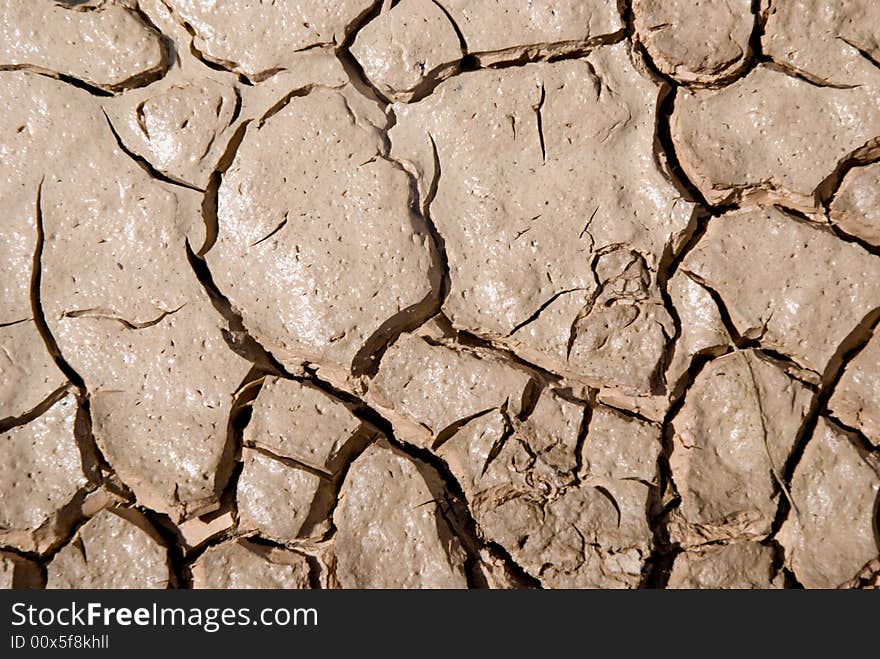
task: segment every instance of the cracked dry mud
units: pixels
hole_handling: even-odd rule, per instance
[[[880,563],[880,7],[874,0],[510,0],[349,0],[333,3],[298,0],[0,0],[0,277],[0,575],[4,588],[877,588]]]

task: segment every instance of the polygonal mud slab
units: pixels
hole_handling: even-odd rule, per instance
[[[242,539],[229,541],[208,548],[196,561],[192,566],[193,587],[200,589],[301,589],[309,587],[309,567],[305,556],[277,548],[260,545]]]
[[[0,500],[0,543],[25,551],[42,553],[62,541],[77,517],[95,457],[82,453],[76,437],[78,409],[77,401],[73,394],[68,392],[39,417],[23,425],[16,426],[0,434],[2,449],[0,453],[0,482],[2,489]]]
[[[138,13],[118,3],[95,2],[68,4],[57,2],[34,2],[30,0],[6,0],[0,8],[0,65],[68,76],[98,88],[114,91],[145,84],[162,75],[170,64],[160,33],[144,22]]]
[[[704,548],[681,553],[676,556],[667,587],[679,589],[761,589],[780,588],[783,583],[774,566],[774,553],[772,548],[753,542],[739,542],[726,545],[711,545]]]
[[[792,378],[778,365],[753,351],[737,351],[709,362],[694,381],[678,414],[671,422],[675,432],[673,450],[669,463],[681,500],[670,521],[670,536],[673,541],[685,546],[730,539],[761,539],[769,534],[777,511],[785,465],[810,408],[813,393],[803,384]]]
[[[665,177],[653,156],[658,88],[634,69],[623,43],[595,50],[588,58],[504,69],[469,72],[441,84],[430,97],[410,105],[394,105],[397,123],[391,131],[392,155],[416,175],[421,197],[444,243],[451,287],[442,309],[453,325],[505,346],[546,369],[595,384],[624,387],[630,394],[653,394],[658,383],[655,374],[672,327],[659,301],[652,276],[666,248],[679,244],[694,209]],[[596,305],[597,296],[628,280],[637,290],[624,289],[624,299]]]
[[[425,225],[412,206],[409,176],[387,157],[381,129],[387,121],[378,106],[347,88],[342,90],[320,89],[292,98],[268,117],[250,125],[220,188],[218,204],[219,234],[215,247],[206,256],[217,284],[242,316],[246,327],[276,358],[293,370],[303,362],[318,364],[336,383],[370,370],[374,353],[398,331],[429,314],[436,301],[440,275],[435,266],[433,247]]]
[[[179,517],[212,507],[231,467],[227,454],[226,428],[233,395],[250,366],[228,348],[222,333],[224,325],[194,273],[186,255],[187,236],[205,233],[189,192],[156,181],[119,149],[107,120],[93,97],[67,84],[29,73],[0,72],[0,82],[12,109],[5,114],[0,137],[14,155],[7,161],[29,193],[12,197],[10,212],[33,214],[37,231],[41,272],[39,294],[48,327],[63,356],[82,379],[90,394],[94,435],[106,458],[143,504]]]
[[[143,516],[132,510],[103,510],[81,527],[74,538],[52,560],[47,567],[48,577],[47,588],[71,588],[112,589],[135,588],[163,589],[167,587],[170,577],[167,552],[155,530]]]
[[[880,491],[880,469],[875,456],[869,456],[855,438],[824,418],[820,418],[794,474],[791,489],[793,507],[777,537],[785,550],[786,563],[803,585],[809,588],[835,588],[850,582],[866,563],[878,555],[877,522],[877,504]]]
[[[636,41],[644,46],[654,65],[663,73],[685,84],[717,84],[736,75],[747,65],[750,52],[749,42],[755,22],[751,0],[726,0],[722,2],[702,2],[698,0],[635,0],[632,4]]]
[[[425,464],[420,464],[382,440],[369,448],[352,464],[346,477],[333,518],[337,531],[332,545],[336,559],[335,576],[341,588],[463,588],[467,586],[464,570],[464,554],[458,540],[453,534],[441,512],[443,484],[434,471]]]

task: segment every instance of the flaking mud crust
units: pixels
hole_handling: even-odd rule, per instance
[[[0,585],[6,588],[877,588],[880,571],[880,11],[872,0],[663,0],[350,0],[332,3],[303,0],[5,0],[0,17],[0,292]]]

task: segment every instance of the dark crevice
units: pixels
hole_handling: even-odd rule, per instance
[[[594,489],[604,496],[609,501],[616,512],[617,518],[617,526],[620,526],[622,516],[620,507],[616,499],[610,491],[606,487],[599,485],[593,485]]]
[[[458,344],[464,347],[485,349],[501,356],[512,364],[536,374],[546,383],[555,383],[563,380],[560,376],[534,363],[528,361],[519,356],[506,346],[478,336],[465,330],[456,330],[453,339]]]
[[[499,455],[506,444],[516,432],[516,428],[509,414],[507,407],[507,401],[499,411],[502,416],[504,423],[504,428],[501,435],[489,450],[480,474],[481,477],[485,475],[492,464]]]
[[[847,233],[829,219],[829,211],[826,204],[825,216],[822,218],[827,221],[827,224],[819,221],[815,217],[811,217],[797,209],[791,208],[781,204],[774,204],[775,208],[784,214],[797,221],[807,225],[812,229],[826,232],[832,234],[838,239],[844,242],[855,245],[876,256],[880,256],[880,246],[874,245]]]
[[[695,377],[703,368],[707,363],[732,352],[737,348],[729,344],[724,346],[715,346],[701,350],[692,355],[690,363],[685,373],[681,375],[678,381],[670,384],[669,393],[670,400],[678,400],[685,395],[692,385]]]
[[[384,3],[380,0],[376,0],[358,17],[349,24],[346,31],[345,39],[336,47],[336,55],[350,79],[354,87],[368,98],[374,97],[370,100],[377,100],[387,108],[391,102],[383,93],[372,84],[358,61],[351,53],[351,47],[363,27],[381,14]]]
[[[240,89],[237,87],[233,87],[233,89],[235,100],[234,108],[229,120],[228,125],[231,126],[235,125],[239,118],[243,107],[243,101]]]
[[[793,571],[783,566],[782,571],[784,588],[789,589],[796,589],[803,590],[804,587],[797,578]]]
[[[377,373],[383,356],[389,346],[394,343],[402,333],[412,331],[421,326],[440,311],[450,286],[449,270],[444,241],[431,220],[429,202],[419,203],[418,180],[401,163],[386,156],[379,155],[408,177],[409,185],[409,207],[420,220],[414,228],[432,242],[431,254],[432,264],[428,276],[432,288],[422,300],[403,309],[386,320],[364,343],[352,359],[351,372],[354,377],[364,376],[373,377]],[[439,167],[438,162],[431,188],[436,190]],[[386,131],[386,150],[389,148]]]
[[[168,516],[143,506],[135,506],[135,509],[143,515],[158,535],[162,543],[167,549],[167,558],[170,576],[168,587],[172,589],[192,589],[192,574],[183,553],[184,541],[177,528]]]
[[[518,68],[536,63],[550,63],[568,60],[586,58],[594,51],[603,46],[617,44],[625,40],[624,30],[619,30],[615,32],[590,38],[582,41],[564,41],[547,44],[537,44],[513,47],[509,50],[495,51],[469,51],[467,56],[477,69],[497,69]],[[489,62],[484,65],[483,60]]]
[[[435,438],[431,446],[431,450],[435,452],[457,433],[460,429],[472,421],[482,417],[498,408],[489,408],[484,410],[480,411],[458,420],[448,426],[437,433]]]
[[[322,589],[321,578],[321,574],[323,571],[323,567],[317,557],[307,554],[306,553],[305,559],[309,568],[309,572],[308,576],[309,580],[309,587],[312,589]]]
[[[750,72],[764,56],[763,49],[763,39],[765,32],[766,24],[770,14],[768,5],[768,11],[762,11],[762,4],[764,0],[752,0],[751,5],[751,12],[753,16],[753,27],[749,39],[749,44],[747,58],[748,63],[746,69],[740,74],[743,76]]]
[[[235,75],[241,84],[248,86],[253,86],[254,82],[242,72],[236,71],[237,67],[237,63],[230,61],[213,59],[198,49],[195,45],[196,32],[192,25],[178,16],[174,9],[164,0],[158,0],[163,4],[165,8],[178,24],[184,28],[190,37],[189,44],[189,50],[191,55],[202,64],[208,68],[217,71],[230,74]],[[266,76],[271,75],[269,71]]]
[[[129,88],[145,86],[161,78],[166,74],[173,63],[179,62],[179,58],[174,41],[162,32],[145,11],[140,8],[138,2],[134,2],[128,9],[136,14],[141,21],[145,25],[158,36],[162,50],[163,56],[162,61],[158,69],[140,74],[122,83],[119,87]]]
[[[532,377],[526,384],[523,390],[520,403],[520,411],[516,416],[516,420],[520,422],[526,421],[534,411],[546,387],[545,383],[536,378]],[[506,415],[508,412],[508,401],[506,401],[502,408],[502,412]]]
[[[433,175],[425,198],[421,204],[421,214],[435,247],[438,260],[437,266],[441,272],[441,279],[439,295],[439,309],[445,302],[451,289],[451,277],[445,240],[433,219],[431,212],[431,207],[436,197],[442,172],[441,163],[436,143],[432,135],[428,132],[428,137],[431,143],[433,164]],[[411,176],[413,185],[417,186],[417,181]]]
[[[730,312],[720,293],[708,282],[700,276],[688,270],[681,271],[703,289],[711,298],[718,313],[726,332],[737,349],[744,350],[761,348],[761,340],[766,330],[766,325],[760,329],[750,328],[744,334],[740,332],[733,320]],[[809,373],[810,369],[803,367],[791,358],[775,352],[784,363]]]
[[[347,47],[336,50],[336,55],[354,88],[367,98],[380,104],[387,112],[392,102],[381,90],[374,86],[365,73],[363,68]]]
[[[24,64],[22,65],[0,65],[0,71],[19,71],[50,78],[63,82],[96,97],[107,98],[115,95],[111,92],[68,75],[57,72],[44,69],[30,65]]]
[[[801,210],[787,206],[780,203],[774,203],[773,207],[777,210],[786,215],[791,219],[799,223],[806,225],[812,229],[827,232],[831,232],[830,226],[809,215]]]
[[[376,429],[368,423],[362,423],[361,427],[349,437],[334,462],[332,472],[321,478],[307,518],[300,532],[307,536],[314,536],[326,523],[326,530],[317,541],[324,542],[332,539],[336,531],[333,515],[341,499],[341,491],[348,472],[352,465],[375,441],[378,437]],[[315,471],[315,475],[321,476],[320,471]]]
[[[516,562],[506,548],[493,541],[484,541],[483,545],[485,550],[493,557],[501,561],[507,573],[511,577],[516,588],[538,590],[543,589],[543,585],[539,579],[530,574]]]
[[[598,389],[594,397],[594,400],[591,404],[595,407],[602,407],[618,415],[637,422],[654,426],[659,426],[658,421],[633,410],[617,406],[605,401],[600,401],[599,397],[602,393],[602,389]]]
[[[93,485],[103,487],[108,491],[128,501],[134,501],[134,496],[129,487],[119,479],[112,466],[103,454],[94,435],[91,411],[91,400],[88,395],[81,394],[77,396],[78,409],[74,427],[74,434],[80,454],[84,474]]]
[[[267,110],[263,114],[256,123],[256,130],[261,129],[269,119],[281,111],[295,98],[299,98],[307,96],[319,86],[315,85],[304,85],[288,92],[277,101]]]
[[[150,177],[156,180],[170,185],[182,187],[204,194],[204,190],[181,180],[173,178],[159,171],[146,159],[130,150],[124,143],[121,137],[115,128],[107,112],[102,108],[107,124],[120,150],[143,169]]]
[[[813,371],[805,369],[790,357],[784,354],[772,349],[764,347],[754,347],[753,349],[756,356],[775,365],[808,389],[816,393],[819,389],[817,382],[819,375]],[[809,378],[803,377],[808,374]]]
[[[845,432],[849,434],[854,441],[862,448],[864,452],[877,455],[878,460],[880,460],[880,446],[875,445],[863,432],[860,428],[852,426],[840,420],[838,416],[826,409],[823,416],[841,428]],[[880,546],[880,541],[877,545]]]
[[[668,395],[670,384],[667,380],[667,374],[672,363],[676,352],[679,348],[683,329],[680,315],[668,291],[668,285],[673,276],[672,269],[674,261],[674,255],[671,243],[667,243],[657,269],[657,285],[663,306],[673,322],[673,333],[668,339],[652,379],[663,384],[662,391]]]
[[[432,0],[433,4],[437,6],[444,15],[453,29],[458,39],[460,48],[463,55],[468,53],[469,50],[465,38],[461,29],[448,10],[444,7],[442,3],[437,0]]]
[[[285,227],[288,221],[288,214],[289,213],[285,212],[284,217],[280,223],[267,234],[256,241],[249,246],[254,247],[268,240],[275,235]]]
[[[540,583],[535,579],[527,575],[524,570],[513,562],[509,555],[493,543],[483,540],[477,531],[476,523],[471,514],[462,488],[444,460],[430,451],[401,441],[396,438],[392,424],[376,410],[351,394],[342,391],[320,378],[312,370],[309,380],[317,387],[329,395],[346,403],[354,414],[362,421],[379,431],[388,440],[390,444],[415,460],[416,464],[423,463],[432,468],[444,485],[448,498],[446,511],[440,510],[447,520],[467,553],[469,565],[479,560],[479,549],[489,551],[504,562],[505,568],[510,574],[523,576],[517,581],[527,587],[540,587]],[[348,467],[359,454],[351,456],[343,470],[337,477],[341,488]],[[438,500],[438,507],[443,508],[442,504]]]
[[[353,464],[373,443],[377,436],[371,428],[355,434],[346,446],[345,458],[329,477],[318,472],[313,472],[321,478],[309,515],[303,525],[301,532],[306,535],[312,534],[326,522],[326,530],[315,541],[320,542],[330,541],[335,536],[336,530],[334,519],[334,514],[341,499],[341,491],[346,479],[348,472]],[[298,464],[295,468],[302,468]]]
[[[773,557],[771,563],[771,580],[782,578],[784,588],[792,588],[797,587],[790,580],[796,581],[795,575],[786,569],[785,564],[785,552],[783,546],[775,539],[764,539],[760,544],[770,549],[773,553]]]
[[[685,403],[687,393],[708,363],[716,359],[715,354],[695,355],[687,372],[679,383],[670,394],[670,404],[661,426],[661,450],[658,460],[658,471],[659,481],[654,502],[650,502],[649,524],[653,534],[653,548],[644,572],[641,588],[665,588],[669,578],[671,567],[676,555],[681,552],[680,545],[672,542],[669,535],[668,521],[671,514],[681,503],[670,464],[670,459],[675,448],[675,432],[673,423]]]
[[[41,290],[42,276],[42,256],[45,238],[42,203],[42,194],[44,179],[41,179],[36,191],[35,220],[37,235],[31,279],[30,294],[31,309],[34,322],[49,353],[57,366],[69,381],[82,392],[85,393],[85,384],[83,379],[70,365],[63,357],[56,340],[47,323],[42,304]]]
[[[581,485],[584,469],[583,458],[583,454],[589,435],[589,430],[593,415],[593,407],[590,405],[583,405],[583,412],[580,425],[578,431],[574,452],[575,461],[574,476],[574,487]]]
[[[673,565],[676,557],[684,551],[677,545],[672,545],[660,550],[654,550],[646,562],[642,581],[639,587],[643,589],[665,589],[667,588]]]
[[[880,161],[880,138],[874,137],[860,147],[852,151],[839,161],[835,168],[817,187],[815,193],[816,202],[827,210],[841,184],[844,177],[851,169]]]
[[[787,63],[777,61],[767,56],[763,56],[758,61],[765,67],[776,72],[799,80],[817,88],[827,88],[841,90],[847,90],[859,87],[859,85],[839,84],[826,81],[805,71],[799,69]]]
[[[880,257],[880,246],[869,243],[842,230],[831,218],[831,207],[837,195],[845,177],[854,169],[880,163],[880,140],[874,140],[854,152],[841,161],[835,169],[817,188],[816,196],[830,222],[831,229],[838,238],[846,242],[857,244],[867,251]]]
[[[39,563],[45,585],[48,580],[47,567],[63,548],[68,546],[76,537],[80,529],[89,519],[83,515],[81,511],[87,492],[82,489],[59,513],[68,517],[63,527],[65,532],[62,538],[53,544],[45,551],[41,553],[26,551],[15,551],[18,555]],[[2,547],[3,551],[10,551],[10,548]]]
[[[785,487],[790,491],[797,467],[821,417],[827,415],[828,405],[838,383],[843,376],[848,365],[865,347],[880,323],[880,306],[866,315],[841,343],[834,356],[830,359],[821,379],[821,388],[814,397],[809,410],[798,432],[792,449],[782,470],[782,477]],[[781,497],[775,518],[771,528],[770,538],[774,538],[791,513],[792,505],[787,498]]]
[[[866,50],[860,47],[850,40],[840,36],[836,37],[855,50],[862,58],[875,67],[880,68],[880,61],[869,52]]]
[[[676,89],[679,84],[675,79],[661,71],[655,63],[642,42],[638,39],[635,24],[635,16],[631,0],[617,0],[618,9],[624,24],[623,32],[630,47],[630,53],[636,64],[652,79],[661,86],[661,93],[664,88]]]
[[[53,391],[43,400],[34,407],[21,415],[14,417],[5,417],[0,420],[0,433],[4,433],[15,427],[25,425],[35,420],[46,412],[70,392],[70,386],[66,383]]]
[[[674,331],[672,336],[668,339],[663,354],[653,377],[658,382],[662,381],[663,385],[662,389],[665,395],[669,396],[678,383],[670,383],[667,379],[667,374],[677,351],[682,337],[683,328],[680,316],[668,290],[669,284],[675,273],[680,263],[680,259],[696,244],[698,229],[701,237],[706,229],[706,222],[700,227],[700,219],[705,213],[700,207],[696,207],[689,224],[684,233],[685,237],[677,254],[671,241],[666,244],[657,269],[657,285],[664,308],[672,319]]]
[[[546,98],[546,93],[543,83],[540,88],[540,97],[538,103],[533,108],[535,115],[536,122],[541,153],[542,163],[546,163],[546,151],[543,127],[543,118],[542,111]]]
[[[520,330],[538,319],[542,313],[560,297],[569,294],[580,291],[584,291],[587,289],[579,288],[573,288],[557,292],[550,297],[550,298],[540,305],[538,309],[527,318],[516,325],[507,335],[508,338]]]
[[[430,451],[396,439],[389,428],[386,437],[391,444],[414,460],[416,464],[423,463],[432,469],[439,477],[446,491],[435,494],[438,510],[459,541],[474,569],[480,564],[479,554],[481,549],[489,550],[489,544],[483,540],[470,510],[467,499],[459,483],[444,460]],[[505,567],[510,574],[524,575],[526,579],[522,581],[521,588],[540,588],[540,581],[531,577],[507,555],[498,551],[498,547],[492,544],[492,553],[504,561]],[[471,582],[473,588],[481,584]]]
[[[150,328],[155,326],[162,322],[165,318],[178,312],[186,305],[183,304],[173,310],[163,311],[153,319],[146,321],[130,321],[115,314],[110,310],[98,308],[67,311],[62,312],[61,318],[87,318],[109,320],[117,323],[126,329],[136,331]]]
[[[836,238],[844,242],[856,245],[860,247],[867,252],[875,256],[880,256],[880,245],[876,245],[866,241],[858,237],[848,233],[843,230],[835,223],[831,221],[830,227]]]
[[[214,492],[220,502],[221,509],[236,509],[236,492],[243,465],[242,460],[243,432],[251,421],[252,411],[251,403],[255,400],[262,388],[265,376],[264,370],[254,365],[245,376],[237,390],[230,410],[226,428],[226,440],[214,481]]]
[[[228,329],[223,330],[224,339],[230,348],[246,360],[260,367],[267,373],[288,377],[292,377],[278,360],[255,339],[248,332],[245,327],[241,316],[231,303],[218,289],[206,262],[195,254],[187,240],[185,247],[188,260],[198,280],[201,284],[215,309],[227,321]]]
[[[202,218],[205,225],[205,239],[203,244],[197,252],[197,257],[202,258],[214,246],[219,234],[218,203],[219,188],[222,182],[222,178],[231,165],[245,136],[250,120],[245,120],[236,128],[210,177],[203,196],[201,207]]]
[[[281,455],[273,451],[258,444],[246,443],[243,446],[269,459],[280,463],[289,468],[305,471],[324,480],[329,480],[333,478],[333,474],[328,471],[286,456]]]
[[[719,215],[736,207],[732,205],[724,206],[718,206],[710,203],[696,184],[691,181],[680,162],[671,130],[671,120],[675,110],[675,104],[678,94],[678,89],[676,85],[667,83],[658,92],[657,119],[654,144],[655,152],[655,161],[660,169],[677,189],[682,198],[703,208],[709,210],[715,215]]]

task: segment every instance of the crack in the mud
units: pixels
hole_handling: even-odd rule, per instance
[[[23,71],[34,75],[38,75],[58,80],[81,90],[95,97],[106,98],[114,96],[114,94],[101,88],[73,77],[72,76],[30,65],[0,65],[0,71]]]
[[[221,60],[216,60],[209,57],[195,46],[195,42],[196,32],[190,23],[182,19],[172,7],[164,0],[159,0],[174,21],[184,29],[190,37],[188,47],[192,57],[206,67],[213,70],[234,75],[240,83],[246,86],[252,86],[256,82],[243,73],[235,70],[237,66],[236,62]],[[273,71],[268,73],[265,77],[269,77],[277,71]]]
[[[162,322],[165,318],[174,314],[181,310],[186,304],[182,304],[174,309],[161,311],[155,318],[145,321],[131,321],[122,317],[111,310],[102,308],[95,308],[72,310],[62,312],[61,318],[88,318],[105,320],[109,320],[117,323],[126,329],[136,331],[150,328],[155,326]]]
[[[281,363],[249,333],[245,326],[241,315],[227,298],[223,295],[215,284],[207,262],[194,252],[188,241],[186,241],[185,248],[188,261],[195,275],[215,309],[226,322],[229,330],[223,329],[223,336],[228,346],[237,354],[253,364],[262,367],[268,373],[292,377]]]
[[[106,111],[102,108],[103,113],[110,131],[120,150],[133,161],[151,177],[156,180],[174,186],[178,186],[201,193],[205,193],[203,189],[176,178],[166,175],[158,170],[145,158],[137,154],[127,147],[112,122]]]
[[[47,350],[57,366],[73,385],[77,387],[81,392],[85,393],[85,386],[83,378],[72,368],[62,355],[56,340],[47,323],[42,304],[41,288],[42,284],[42,257],[45,239],[42,202],[42,193],[45,179],[41,178],[36,191],[35,216],[35,222],[37,234],[33,258],[30,291],[30,298],[32,315],[34,322]]]
[[[483,548],[502,560],[510,573],[516,575],[524,575],[523,583],[528,587],[540,587],[537,581],[531,577],[504,552],[496,544],[481,538],[477,530],[477,526],[471,514],[462,488],[444,460],[428,449],[423,449],[398,439],[395,435],[392,423],[374,408],[355,396],[339,389],[322,379],[313,370],[307,379],[326,394],[349,405],[349,409],[362,421],[377,429],[392,445],[419,463],[423,463],[431,467],[441,480],[452,499],[456,512],[462,519],[450,526],[469,556],[469,560],[479,562],[479,550]],[[338,477],[340,488],[344,481],[345,473],[360,453],[356,456],[351,456]],[[330,516],[332,521],[332,510]]]
[[[65,383],[53,391],[45,398],[32,408],[19,415],[0,418],[0,433],[4,433],[13,428],[27,424],[35,420],[41,416],[59,401],[65,397],[72,389],[70,384]]]
[[[417,176],[391,157],[388,133],[397,121],[390,100],[370,82],[350,49],[360,30],[390,5],[376,1],[349,25],[342,43],[309,46],[333,50],[350,79],[352,88],[383,107],[389,122],[383,131],[387,158],[408,175],[412,192],[410,201],[432,243],[439,284],[408,323],[395,316],[393,330],[370,337],[355,359],[354,375],[370,377],[377,373],[383,354],[402,332],[414,330],[435,318],[449,327],[443,342],[490,351],[534,373],[518,419],[511,419],[506,407],[486,409],[459,420],[438,433],[430,450],[397,439],[391,422],[362,399],[323,380],[314,367],[306,366],[303,375],[290,373],[246,328],[241,314],[216,285],[204,257],[218,238],[217,200],[223,176],[232,163],[251,120],[238,124],[205,190],[167,176],[126,147],[106,112],[105,118],[119,148],[154,180],[200,192],[206,238],[197,252],[186,242],[187,260],[213,306],[228,326],[223,335],[229,347],[253,365],[237,390],[228,418],[226,445],[214,486],[222,507],[234,510],[234,526],[188,549],[178,528],[168,516],[136,504],[130,491],[117,492],[155,527],[167,546],[172,587],[192,587],[192,565],[208,548],[239,537],[236,507],[237,482],[242,469],[243,431],[250,421],[252,404],[266,376],[273,375],[309,384],[345,406],[368,428],[385,436],[391,445],[438,475],[444,490],[433,503],[465,550],[467,579],[472,588],[489,585],[481,569],[483,552],[499,561],[521,587],[541,588],[541,581],[521,567],[504,547],[482,537],[460,483],[436,449],[470,421],[500,408],[506,427],[485,466],[499,453],[504,442],[514,435],[516,423],[529,418],[542,387],[566,382],[559,376],[525,360],[500,343],[453,327],[441,313],[452,286],[446,243],[430,215],[441,177],[441,164],[435,137],[429,133],[435,172],[423,199],[419,193]],[[670,239],[656,273],[663,304],[673,320],[675,332],[668,342],[658,371],[665,374],[682,335],[682,324],[666,286],[704,235],[711,219],[741,207],[741,203],[711,204],[681,166],[669,124],[680,88],[720,88],[745,76],[758,65],[766,65],[817,86],[841,88],[777,62],[763,54],[762,39],[767,18],[760,0],[752,0],[753,25],[743,67],[711,83],[683,85],[660,71],[636,36],[631,0],[617,0],[624,29],[579,43],[540,44],[520,48],[508,59],[483,63],[505,52],[469,53],[462,31],[439,0],[431,0],[448,18],[459,40],[463,57],[456,65],[463,71],[517,67],[533,63],[586,57],[600,46],[627,41],[632,59],[658,86],[653,156],[663,174],[685,200],[696,205],[691,223],[675,247]],[[647,514],[652,536],[652,548],[643,570],[640,588],[665,588],[675,557],[685,550],[669,540],[668,516],[681,503],[669,463],[673,449],[674,421],[696,379],[712,360],[736,350],[752,349],[782,364],[805,371],[794,359],[761,346],[761,336],[740,335],[720,294],[694,273],[682,271],[710,295],[732,344],[708,348],[690,356],[690,363],[677,382],[664,383],[669,405],[660,426],[662,447],[657,464],[658,483],[649,498]],[[776,478],[787,497],[781,497],[770,535],[761,542],[774,549],[774,571],[784,576],[786,587],[801,587],[796,576],[784,566],[784,551],[775,536],[795,506],[787,492],[802,454],[822,415],[858,437],[866,449],[877,451],[859,430],[842,425],[828,410],[828,403],[846,369],[880,324],[879,308],[867,315],[842,343],[821,376],[821,386],[805,383],[816,394],[787,461]],[[83,380],[62,355],[46,321],[41,297],[43,230],[41,181],[37,193],[37,240],[31,280],[31,304],[35,325],[54,362],[77,391],[78,417],[82,417],[77,442],[84,457],[93,452],[96,472],[88,487],[113,489],[113,471],[102,455],[92,434],[89,394]],[[319,475],[333,501],[325,516],[330,528],[312,544],[331,543],[335,533],[333,517],[349,468],[378,435],[372,434],[347,455],[343,465],[332,473],[253,445],[248,447],[287,465]],[[597,401],[597,390],[587,388],[587,401],[569,391],[566,397],[584,405],[575,448],[575,484],[580,485],[583,457],[594,409],[602,405],[637,420],[658,424],[637,413]],[[877,144],[869,144],[841,161],[815,192],[827,218],[829,207],[846,173],[854,167],[877,161]],[[195,30],[162,2],[190,36],[189,50],[204,66],[235,75],[246,86],[279,72],[276,68],[251,79],[237,71],[235,62],[216,62],[195,47]],[[310,586],[320,588],[325,567],[315,554],[295,543],[280,544],[255,535],[251,542],[301,553],[308,559]],[[24,415],[0,420],[0,432],[37,418],[72,389],[65,384]],[[45,584],[47,563],[75,537],[86,518],[79,516],[63,539],[41,555],[2,548],[39,563]],[[25,66],[8,67],[55,78],[102,99],[131,86],[127,83],[118,90],[108,91],[69,76]],[[165,311],[156,319],[137,323],[97,309],[64,312],[66,317],[88,316],[112,319],[134,330],[153,326],[177,310]],[[308,86],[289,91],[257,121],[260,126],[293,99],[313,90]],[[557,292],[509,333],[508,337],[537,319],[558,297],[584,289]],[[542,161],[546,161],[542,111],[546,93],[542,87],[535,114]],[[880,249],[829,225],[829,232],[878,256]],[[412,100],[417,101],[433,93],[443,77],[427,78]],[[176,56],[172,42],[136,6],[135,10]],[[853,44],[845,42],[876,67],[879,62]],[[236,88],[237,106],[230,126],[238,122],[242,96]],[[285,227],[286,218],[255,244],[266,240]],[[813,220],[782,206],[782,210],[806,222]],[[603,488],[599,491],[611,499],[620,517],[620,509],[612,494]],[[576,319],[568,345],[574,340]]]
[[[201,210],[202,217],[205,227],[205,240],[196,253],[197,257],[203,259],[205,255],[215,244],[219,234],[218,203],[219,188],[222,182],[222,177],[232,164],[245,135],[251,119],[243,120],[235,130],[230,138],[224,151],[210,176],[202,197]],[[240,96],[236,96],[239,100],[236,108],[240,110]]]
[[[835,391],[837,385],[849,365],[865,347],[880,324],[880,306],[867,314],[841,343],[834,356],[830,359],[821,379],[822,384],[818,393],[814,395],[812,404],[797,434],[795,442],[782,471],[782,476],[786,487],[790,489],[798,465],[821,417],[828,416],[828,404]],[[769,538],[774,539],[793,509],[786,498],[781,498],[771,529]]]

